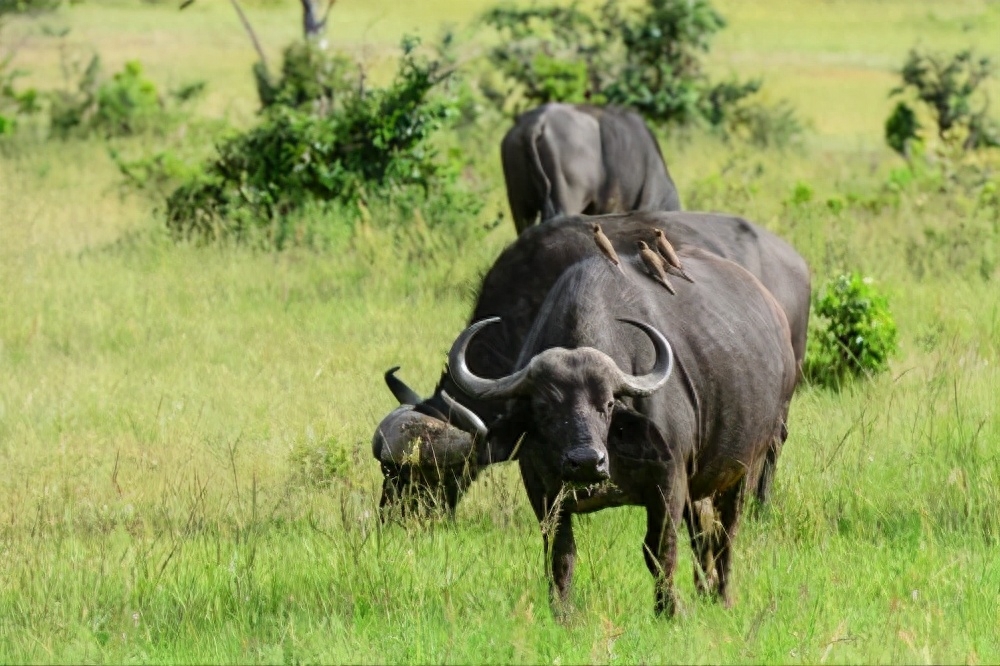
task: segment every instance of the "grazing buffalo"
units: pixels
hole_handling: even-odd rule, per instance
[[[772,233],[741,218],[727,215],[684,212],[652,212],[590,217],[566,218],[530,228],[501,254],[483,280],[470,323],[498,315],[502,323],[486,329],[470,343],[466,359],[472,371],[483,377],[501,377],[512,372],[528,332],[551,288],[569,267],[588,257],[604,257],[593,241],[592,223],[597,220],[620,255],[634,254],[637,240],[653,241],[655,229],[662,229],[678,251],[695,246],[739,264],[761,281],[773,294],[788,318],[796,361],[801,362],[805,349],[811,278],[806,263],[794,249]],[[481,432],[504,412],[501,404],[471,398],[458,388],[445,371],[434,393],[424,400],[389,372],[386,380],[401,406],[380,423],[373,439],[373,451],[384,472],[382,506],[387,505],[406,488],[427,492],[428,486],[443,485],[445,505],[452,511],[466,485],[483,466],[506,459],[491,450]],[[756,493],[764,502],[772,479],[778,451],[772,451],[760,470]],[[449,394],[454,399],[450,405],[444,397]],[[469,415],[481,419],[476,425]]]
[[[549,103],[522,114],[501,142],[501,156],[509,203],[518,235],[537,221],[545,222],[560,216],[583,214],[594,215],[642,210],[677,211],[681,208],[677,190],[669,174],[656,139],[637,113],[621,108]]]
[[[383,419],[373,438],[373,455],[380,462],[384,478],[380,509],[384,509],[409,491],[406,506],[416,508],[422,500],[434,502],[436,491],[442,492],[445,505],[452,513],[461,495],[474,477],[479,465],[471,458],[473,436],[485,441],[486,427],[478,415],[453,399],[439,386],[430,400],[424,400],[393,374],[400,368],[394,367],[385,373],[385,382],[401,405]]]
[[[498,378],[483,378],[469,368],[467,350],[479,332],[498,327],[496,317],[476,322],[457,338],[448,357],[452,378],[467,396],[505,405],[503,416],[489,427],[488,443],[501,458],[515,451],[529,501],[543,529],[546,552],[551,555],[551,586],[556,605],[567,599],[576,555],[572,516],[613,506],[638,505],[646,508],[647,526],[643,552],[648,569],[655,579],[655,611],[673,614],[675,607],[673,579],[677,556],[677,534],[683,519],[687,523],[698,563],[702,564],[717,597],[729,606],[730,563],[749,471],[756,468],[786,437],[787,410],[796,382],[796,364],[786,317],[771,293],[749,272],[730,261],[696,248],[684,248],[678,253],[694,283],[678,283],[673,296],[646,274],[635,254],[622,258],[623,273],[602,258],[586,258],[567,269],[549,292],[524,341],[512,373]],[[710,500],[720,525],[708,534],[698,531],[691,503]]]

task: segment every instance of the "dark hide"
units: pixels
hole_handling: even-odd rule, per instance
[[[544,222],[566,215],[619,213],[637,210],[662,211],[681,210],[679,196],[665,164],[657,141],[640,116],[632,111],[620,108],[550,103],[531,110],[521,115],[502,140],[501,155],[509,203],[518,234],[538,221]]]
[[[736,264],[689,245],[677,251],[694,284],[678,281],[674,297],[648,277],[634,254],[621,255],[625,276],[602,258],[584,259],[566,270],[549,293],[526,337],[514,369],[529,368],[513,399],[505,403],[505,414],[488,438],[497,452],[510,452],[523,432],[518,458],[524,484],[550,550],[553,593],[557,602],[566,601],[576,558],[572,514],[623,504],[642,505],[647,511],[647,531],[642,553],[656,582],[656,611],[674,611],[673,578],[677,555],[677,537],[682,520],[688,524],[696,556],[708,575],[700,587],[710,587],[728,605],[732,540],[736,533],[748,475],[784,438],[788,407],[796,381],[796,363],[786,318],[779,304],[754,276]],[[637,375],[648,372],[656,360],[648,337],[617,320],[625,318],[646,322],[660,331],[672,345],[677,364],[665,387],[645,398],[618,397],[610,413],[607,402],[613,391],[606,368],[594,360],[603,351],[621,371]],[[566,483],[579,480],[576,469],[565,466],[568,453],[580,459],[607,460],[613,489],[603,484],[584,488]],[[710,500],[720,525],[706,534],[699,531],[691,503]],[[453,352],[452,373],[460,381]],[[599,481],[599,472],[582,480]]]
[[[699,247],[742,265],[771,291],[784,311],[791,326],[792,342],[796,360],[801,362],[805,349],[810,293],[810,275],[804,259],[789,245],[770,232],[742,218],[719,214],[683,212],[649,212],[593,217],[581,216],[565,218],[529,228],[504,250],[484,277],[470,323],[498,315],[502,322],[486,328],[471,341],[467,356],[470,370],[482,377],[497,378],[512,372],[526,335],[551,287],[570,266],[588,257],[603,258],[593,241],[592,222],[599,221],[621,257],[634,254],[636,240],[652,241],[652,228],[662,228],[682,259],[685,248]],[[442,389],[478,414],[490,426],[503,412],[503,405],[468,398],[444,372],[433,394],[416,407],[425,414],[447,413],[448,408],[440,396]],[[482,466],[507,459],[506,452],[491,450],[488,444],[478,444],[468,471],[474,477]],[[778,451],[759,474],[762,483],[756,489],[759,499],[765,499]]]

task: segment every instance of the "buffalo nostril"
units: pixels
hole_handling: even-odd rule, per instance
[[[607,453],[589,448],[581,447],[567,452],[563,460],[563,470],[571,478],[582,481],[596,481],[608,478]]]

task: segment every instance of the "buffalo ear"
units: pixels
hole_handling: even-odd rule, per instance
[[[481,466],[516,459],[520,447],[520,443],[530,424],[528,409],[518,403],[505,414],[497,419],[489,428],[486,442],[477,444],[477,453],[478,461]]]
[[[635,460],[668,462],[671,457],[667,442],[657,426],[645,416],[620,403],[616,403],[613,412],[608,437],[608,450],[610,455]]]

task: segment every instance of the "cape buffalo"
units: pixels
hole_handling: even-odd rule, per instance
[[[490,426],[489,443],[502,457],[516,450],[521,474],[531,505],[543,529],[546,553],[551,555],[550,583],[556,603],[567,599],[576,556],[572,515],[627,504],[645,506],[648,524],[642,552],[655,582],[655,612],[675,612],[673,578],[677,555],[677,530],[685,519],[698,561],[711,573],[714,592],[728,607],[732,544],[738,525],[748,473],[785,439],[787,412],[796,381],[796,364],[786,317],[770,292],[749,272],[732,262],[696,248],[684,248],[679,253],[695,284],[679,283],[673,296],[646,275],[634,254],[622,260],[624,276],[603,259],[588,258],[568,268],[548,294],[525,340],[512,373],[499,378],[482,378],[468,368],[467,347],[500,319],[494,317],[473,324],[457,338],[448,356],[452,379],[468,396],[507,405],[502,418]],[[710,500],[720,524],[709,536],[697,532],[690,503]]]
[[[483,280],[470,323],[498,315],[503,323],[487,328],[471,342],[466,358],[472,371],[483,377],[502,377],[513,370],[527,333],[549,291],[566,269],[585,258],[602,256],[594,243],[591,224],[597,220],[621,255],[634,254],[636,240],[652,241],[654,229],[662,229],[679,252],[686,247],[699,247],[743,266],[770,290],[788,317],[796,360],[801,363],[805,350],[811,281],[807,265],[794,249],[772,233],[741,218],[728,215],[684,212],[648,212],[591,217],[570,217],[530,228],[501,254]],[[443,391],[451,395],[460,406],[489,425],[502,413],[503,405],[471,398],[458,388],[445,371],[432,395],[423,399],[389,372],[386,379],[401,406],[380,423],[373,438],[373,452],[384,472],[382,506],[389,504],[405,487],[427,493],[429,485],[449,479],[444,490],[445,505],[452,511],[469,479],[474,478],[482,466],[505,459],[490,451],[481,434],[485,427],[474,424],[445,401]],[[766,500],[779,450],[772,451],[760,472],[756,492],[761,501]],[[450,413],[457,423],[455,428],[443,421]]]
[[[435,491],[441,490],[445,505],[452,513],[461,495],[474,477],[479,465],[470,456],[473,450],[472,437],[485,440],[486,427],[478,415],[451,398],[440,384],[431,398],[426,401],[395,376],[398,366],[386,371],[384,378],[400,406],[383,419],[373,438],[373,454],[381,465],[384,478],[380,509],[384,509],[409,491],[406,506],[413,509],[423,500],[434,500]]]
[[[539,220],[544,222],[560,216],[583,214],[593,215],[641,210],[677,211],[681,208],[677,190],[669,174],[656,139],[637,113],[623,108],[549,103],[521,114],[502,140],[501,156],[509,203],[518,235]]]

